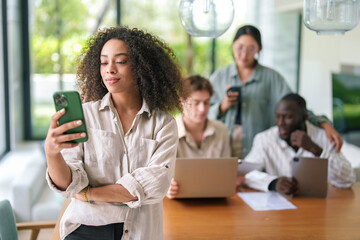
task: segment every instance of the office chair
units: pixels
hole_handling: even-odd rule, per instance
[[[18,240],[17,230],[32,230],[30,240],[36,240],[40,230],[46,228],[54,228],[56,223],[55,221],[30,222],[16,223],[14,214],[11,205],[9,201],[5,199],[5,200],[0,201],[0,240]]]

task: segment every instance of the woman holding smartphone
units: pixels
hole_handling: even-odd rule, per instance
[[[88,133],[88,141],[84,143],[68,143],[72,140],[82,138],[85,133],[65,134],[63,133],[84,123],[80,121],[74,121],[59,126],[58,122],[61,116],[67,113],[63,110],[58,111],[52,118],[45,144],[45,149],[48,167],[47,178],[50,188],[72,199],[60,222],[60,235],[62,239],[163,239],[162,218],[162,201],[169,187],[174,167],[178,139],[176,122],[169,112],[174,112],[180,109],[179,92],[181,88],[181,75],[176,63],[174,54],[168,46],[157,38],[140,30],[120,27],[106,29],[97,33],[89,40],[77,72],[78,84],[83,102],[83,107]]]
[[[209,112],[209,118],[223,121],[228,128],[231,138],[232,152],[232,156],[244,158],[251,149],[253,139],[256,134],[269,128],[275,124],[274,117],[275,109],[278,102],[283,96],[291,92],[291,90],[283,77],[279,73],[272,69],[262,65],[257,61],[262,47],[261,36],[260,32],[255,26],[248,25],[239,28],[234,38],[232,46],[234,61],[231,65],[226,66],[214,72],[210,77],[210,81],[213,86],[215,91],[211,99],[211,106]],[[315,116],[309,111],[309,120],[314,124],[323,128],[331,142],[336,145],[336,149],[339,153],[342,143],[341,137],[331,125],[326,117],[322,116]]]

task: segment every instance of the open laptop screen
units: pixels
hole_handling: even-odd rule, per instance
[[[230,157],[231,158],[177,158],[176,160],[174,178],[179,184],[180,187],[179,192],[176,198],[201,198],[224,197],[230,197],[236,193],[236,183],[238,160],[239,159]]]

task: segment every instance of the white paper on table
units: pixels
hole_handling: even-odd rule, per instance
[[[238,193],[238,196],[242,198],[253,210],[257,211],[278,210],[292,209],[296,209],[298,208],[281,195],[279,193],[273,192],[248,192],[246,193]]]

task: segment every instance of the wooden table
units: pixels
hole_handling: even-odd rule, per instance
[[[313,240],[329,239],[340,240],[360,240],[360,182],[358,182],[350,189],[340,189],[330,186],[327,198],[315,198],[295,197],[289,200],[298,208],[294,210],[264,211],[253,211],[238,195],[225,199],[210,199],[174,200],[164,199],[164,230],[165,240],[215,239],[219,240],[226,239],[249,239],[280,240],[287,239],[292,240],[296,239]]]

